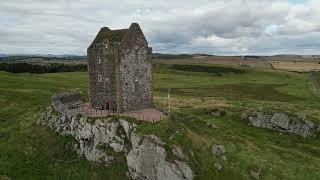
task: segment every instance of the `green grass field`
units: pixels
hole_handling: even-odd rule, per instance
[[[157,105],[165,108],[168,88],[171,88],[172,106],[173,113],[171,118],[155,124],[141,123],[139,133],[152,133],[156,134],[166,141],[168,145],[179,144],[189,157],[192,167],[196,174],[196,179],[248,179],[250,170],[261,168],[262,179],[320,179],[320,138],[305,139],[295,135],[282,134],[269,130],[253,128],[239,118],[240,112],[245,109],[276,110],[288,112],[303,112],[316,121],[320,121],[320,93],[314,77],[307,73],[297,73],[258,69],[236,68],[235,72],[228,68],[215,67],[197,68],[193,71],[192,67],[178,67],[158,66],[154,70],[154,100]],[[125,165],[119,164],[108,167],[102,167],[81,159],[77,159],[75,154],[68,149],[73,139],[63,137],[53,134],[50,130],[37,127],[35,123],[40,114],[50,103],[50,98],[54,93],[72,89],[80,90],[84,95],[87,93],[88,76],[85,72],[42,74],[15,74],[0,72],[0,179],[7,177],[14,179],[126,179],[126,172]],[[212,143],[221,143],[227,147],[227,161],[221,161],[210,152]],[[207,113],[214,108],[225,110],[227,115],[220,118],[214,118]],[[169,137],[179,128],[184,132],[169,141]],[[220,172],[214,169],[214,162],[222,163],[224,167]],[[216,124],[218,128],[207,128],[207,122]],[[219,73],[211,73],[216,70],[220,69]],[[57,158],[66,160],[57,162]]]

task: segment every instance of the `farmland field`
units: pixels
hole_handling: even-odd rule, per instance
[[[304,62],[286,61],[272,61],[272,66],[274,69],[285,70],[293,71],[298,72],[304,72],[315,71],[313,70],[319,71],[320,69],[320,63],[316,62]]]
[[[270,61],[263,58],[252,58],[246,57],[244,61],[241,56],[207,56],[195,55],[191,57],[183,57],[175,59],[165,59],[160,57],[155,59],[158,62],[166,64],[168,63],[170,64],[174,63],[175,64],[197,64],[214,65],[235,66],[248,66],[258,68],[271,68]]]
[[[161,137],[168,145],[179,144],[190,158],[191,166],[196,174],[196,179],[249,179],[250,170],[260,168],[262,179],[320,179],[320,138],[305,139],[299,136],[288,134],[281,134],[274,131],[250,127],[240,119],[240,113],[244,110],[250,109],[259,110],[272,110],[292,113],[301,112],[306,114],[315,121],[320,121],[320,95],[318,81],[320,77],[318,73],[305,73],[285,72],[269,69],[257,69],[245,67],[231,67],[223,65],[186,65],[159,64],[154,67],[154,82],[153,87],[155,104],[163,108],[167,108],[167,91],[171,88],[172,118],[153,124],[139,122],[139,134],[153,133]],[[45,74],[15,74],[0,71],[0,178],[23,179],[126,179],[126,165],[121,163],[108,167],[102,167],[78,158],[67,146],[74,140],[56,135],[49,130],[35,125],[36,120],[50,103],[50,98],[54,93],[72,89],[81,91],[84,96],[87,92],[88,76],[86,72],[59,73]],[[227,161],[222,161],[211,154],[211,147],[213,143],[218,143],[226,146],[227,154]],[[213,109],[218,109],[226,111],[226,116],[214,118],[207,113]],[[179,129],[185,129],[184,134],[179,135],[172,139],[168,138]],[[214,168],[214,162],[220,162],[224,167],[221,172]],[[205,125],[212,122],[219,128],[212,128]],[[52,156],[67,160],[58,162]],[[76,161],[66,161],[76,159]]]

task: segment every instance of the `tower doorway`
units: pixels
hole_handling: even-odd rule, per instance
[[[107,101],[105,101],[104,109],[107,110],[111,109],[110,108],[109,102]]]

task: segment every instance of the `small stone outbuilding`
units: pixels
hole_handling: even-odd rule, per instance
[[[63,113],[70,111],[73,109],[79,109],[82,103],[81,98],[81,96],[79,92],[62,92],[64,93],[59,93],[52,96],[52,104],[56,111]]]
[[[89,85],[89,98],[91,107],[99,109],[112,110],[119,112],[131,111],[149,108],[152,106],[152,64],[151,62],[152,48],[148,46],[148,43],[140,27],[137,23],[133,23],[128,29],[111,30],[107,27],[102,27],[94,40],[87,50],[88,57]]]

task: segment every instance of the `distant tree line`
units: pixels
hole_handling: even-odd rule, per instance
[[[228,73],[232,73],[236,74],[245,73],[245,71],[243,70],[230,67],[214,66],[195,65],[183,64],[153,64],[154,68],[161,69],[169,69],[182,71],[193,72],[200,72],[209,73],[215,75],[220,75],[218,76]]]
[[[68,64],[54,63],[39,65],[41,64],[34,64],[21,62],[13,63],[9,63],[3,62],[1,63],[0,64],[0,71],[4,71],[14,73],[26,73],[26,72],[30,73],[39,74],[48,73],[67,72],[86,71],[87,71],[87,65],[83,64]]]
[[[166,54],[154,53],[152,56],[152,58],[157,59],[157,58],[160,59],[183,59],[192,58],[193,56],[194,55],[186,54]]]
[[[39,59],[51,61],[58,60],[72,60],[76,61],[78,60],[80,61],[85,60],[88,58],[85,56],[24,56],[21,55],[17,56],[5,56],[1,57],[0,55],[0,61],[18,61],[34,59]]]
[[[0,57],[0,61],[10,61],[23,60],[29,58],[29,56],[11,56],[5,57],[7,56],[3,57]]]

